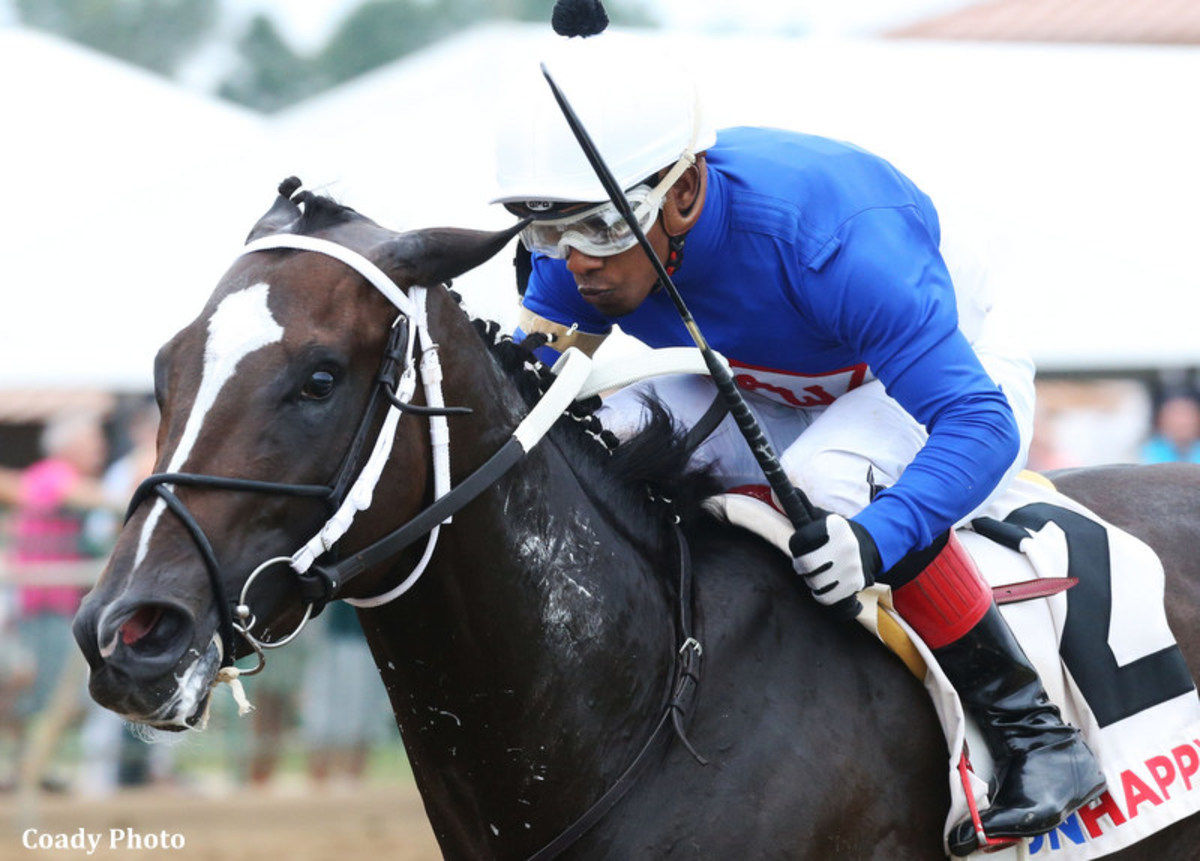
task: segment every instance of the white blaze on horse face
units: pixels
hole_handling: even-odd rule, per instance
[[[180,441],[166,469],[167,473],[181,471],[196,443],[205,420],[225,385],[233,376],[242,359],[259,349],[282,340],[284,330],[273,317],[268,306],[269,285],[262,282],[225,297],[209,319],[208,333],[199,388]],[[134,564],[135,570],[145,558],[152,534],[165,505],[160,498],[155,504],[143,527]]]

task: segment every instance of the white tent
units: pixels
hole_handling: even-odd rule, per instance
[[[1096,370],[1200,364],[1200,340],[1192,337],[1189,310],[1200,312],[1200,271],[1190,263],[1190,247],[1200,230],[1194,202],[1200,198],[1200,115],[1193,109],[1195,81],[1200,80],[1200,50],[1187,48],[979,44],[861,40],[786,39],[626,33],[632,58],[642,51],[670,51],[693,58],[718,123],[779,125],[856,142],[890,159],[926,189],[941,209],[945,231],[969,236],[992,261],[995,279],[1024,319],[1023,328],[1036,358],[1045,370]],[[332,191],[386,223],[426,224],[448,220],[493,227],[498,215],[484,206],[494,173],[489,138],[507,86],[523,65],[535,64],[551,39],[543,27],[502,26],[480,29],[349,84],[283,115],[276,129],[298,150],[306,181],[332,181]],[[467,296],[500,316],[515,302],[505,259],[471,282]]]
[[[9,266],[0,326],[0,387],[62,384],[147,388],[153,349],[196,313],[253,221],[270,203],[277,181],[292,173],[386,225],[397,228],[450,224],[492,228],[509,222],[503,211],[486,205],[493,174],[491,137],[508,83],[521,64],[535,64],[551,38],[545,25],[482,27],[350,83],[268,120],[181,91],[160,80],[26,31],[0,30],[0,74],[29,86],[0,96],[9,133],[3,145],[11,181],[1,227]],[[1044,370],[1067,370],[1200,365],[1200,341],[1190,334],[1200,277],[1189,255],[1200,224],[1193,202],[1200,198],[1200,127],[1191,90],[1200,78],[1200,49],[1088,47],[733,37],[623,33],[636,51],[678,51],[697,60],[718,122],[776,124],[853,141],[890,159],[932,194],[947,229],[990,245],[997,279],[1024,313],[1027,339]],[[506,255],[458,281],[478,312],[511,324],[517,300]]]
[[[269,150],[266,124],[258,115],[184,90],[161,78],[63,41],[18,28],[0,28],[0,111],[6,129],[0,151],[6,172],[0,230],[4,245],[3,301],[0,305],[0,387],[71,386],[147,391],[152,385],[152,361],[158,346],[197,312],[243,238],[255,212],[269,205],[270,179],[248,182]]]

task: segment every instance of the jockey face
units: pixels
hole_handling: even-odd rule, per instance
[[[640,246],[635,246],[613,256],[591,256],[571,246],[566,261],[567,268],[574,276],[581,296],[603,314],[610,317],[619,317],[631,313],[646,299],[657,281],[657,275],[648,257]],[[667,252],[667,237],[659,217],[646,235],[659,258],[665,260]]]
[[[658,278],[654,267],[640,246],[635,246],[612,256],[593,256],[571,246],[566,259],[567,269],[573,274],[582,297],[606,316],[619,317],[630,313],[640,306],[654,288]],[[696,164],[688,168],[669,190],[660,213],[645,234],[659,259],[667,260],[669,236],[682,236],[696,223],[702,209],[706,182],[706,168],[702,155]]]

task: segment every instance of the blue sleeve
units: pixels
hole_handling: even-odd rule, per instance
[[[878,494],[868,507],[854,517],[875,539],[886,569],[911,550],[923,547],[982,502],[999,483],[1019,451],[1019,433],[1008,401],[983,368],[958,326],[953,286],[937,246],[936,227],[928,225],[915,207],[870,210],[854,217],[839,230],[840,248],[818,273],[813,273],[806,293],[817,317],[828,321],[842,341],[852,344],[900,405],[926,427],[930,438],[894,485]]]

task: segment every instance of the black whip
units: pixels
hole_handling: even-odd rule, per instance
[[[617,208],[650,261],[702,356],[712,378],[786,515],[796,529],[816,519],[817,512],[802,491],[789,480],[762,429],[747,405],[730,372],[710,347],[666,269],[651,245],[634,214],[627,198],[577,115],[543,63],[541,69],[561,110],[586,157],[612,202]],[[839,618],[854,618],[861,610],[861,603],[853,594],[829,608]]]

